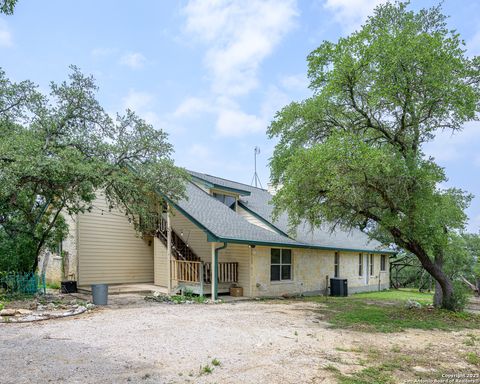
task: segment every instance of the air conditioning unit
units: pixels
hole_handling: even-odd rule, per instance
[[[348,296],[348,283],[347,279],[335,278],[331,278],[330,281],[330,296],[342,296],[340,297]]]

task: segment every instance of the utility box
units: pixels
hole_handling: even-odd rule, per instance
[[[61,293],[76,293],[77,291],[77,282],[72,280],[64,280],[66,281],[61,281]]]
[[[347,279],[335,278],[331,278],[330,281],[330,296],[337,296],[344,297],[348,296],[348,283]]]

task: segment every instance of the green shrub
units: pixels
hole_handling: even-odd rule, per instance
[[[51,283],[47,283],[47,288],[53,289],[56,290],[60,289],[60,284],[57,282],[49,282]]]
[[[446,307],[456,312],[460,312],[464,310],[469,300],[471,292],[464,284],[459,281],[455,281],[453,284],[454,288],[454,292],[450,301],[446,303]]]

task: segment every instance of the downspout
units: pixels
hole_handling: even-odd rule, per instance
[[[217,248],[215,248],[214,253],[214,259],[213,274],[212,283],[214,287],[213,291],[212,292],[213,296],[212,298],[213,300],[217,300],[218,296],[218,252],[226,248],[228,244],[225,241],[223,245]]]

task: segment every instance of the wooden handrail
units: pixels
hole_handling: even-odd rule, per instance
[[[218,265],[218,275],[217,273],[219,283],[238,283],[238,262],[219,262]],[[204,263],[204,283],[211,284],[212,279],[211,274],[212,270],[210,262]]]
[[[179,260],[173,259],[171,265],[171,272],[172,280],[179,282],[200,283],[200,276],[203,270],[203,282],[207,284],[212,284],[212,272],[211,263],[209,262],[204,263],[199,261]],[[218,283],[238,283],[238,262],[218,262]]]
[[[172,260],[171,267],[171,272],[172,280],[176,280],[178,282],[185,282],[198,283],[200,282],[201,266],[202,263],[198,261],[178,260]]]

